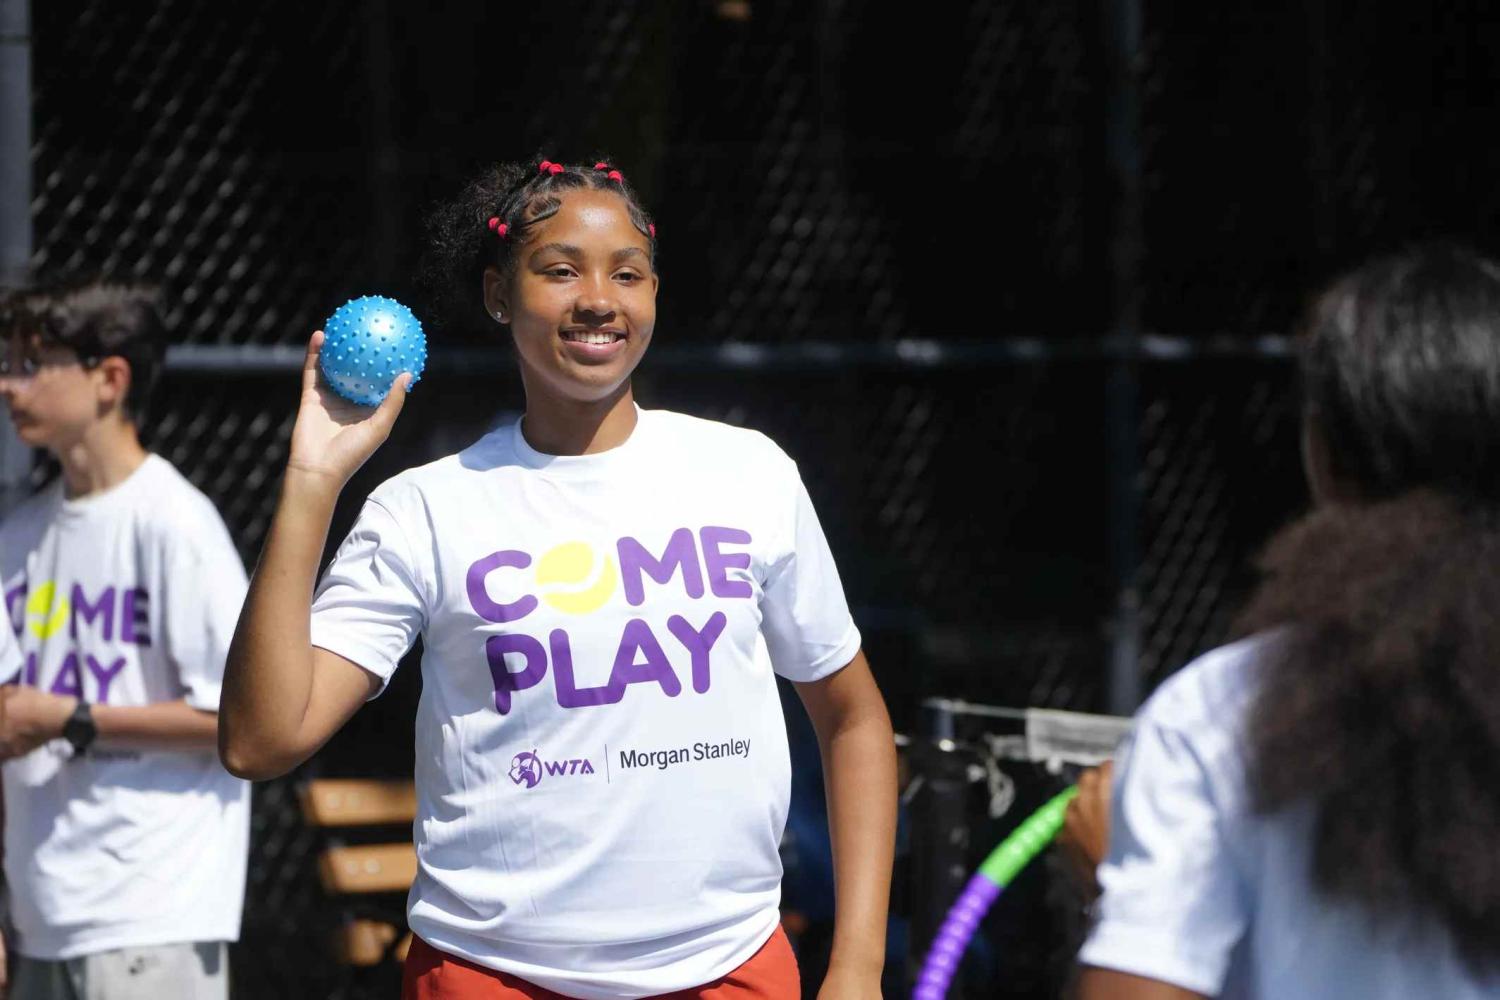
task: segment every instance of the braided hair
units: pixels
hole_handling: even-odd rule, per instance
[[[573,190],[611,191],[621,196],[632,223],[647,239],[653,269],[656,262],[656,229],[639,198],[620,172],[603,159],[586,164],[565,164],[544,159],[530,164],[504,163],[491,166],[472,179],[455,199],[439,205],[428,218],[429,244],[421,266],[421,279],[438,323],[461,330],[490,320],[482,301],[483,274],[488,267],[496,267],[508,279],[513,274],[519,252],[533,228],[559,211],[564,193]]]

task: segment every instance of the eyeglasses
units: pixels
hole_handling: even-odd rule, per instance
[[[100,359],[92,356],[78,357],[66,348],[54,347],[50,349],[28,349],[22,352],[19,358],[13,357],[13,352],[0,349],[0,378],[32,379],[44,370],[66,367],[77,364],[86,369],[94,367]]]

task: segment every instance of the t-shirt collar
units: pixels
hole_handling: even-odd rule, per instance
[[[648,412],[635,405],[637,422],[630,435],[622,444],[605,451],[583,455],[550,455],[537,451],[526,440],[522,430],[524,416],[516,420],[511,429],[512,447],[519,463],[523,466],[559,476],[590,478],[597,476],[627,461],[642,448],[649,420]]]
[[[132,495],[150,475],[147,470],[161,460],[156,454],[148,453],[145,459],[125,478],[108,489],[73,498],[68,498],[60,474],[54,486],[59,496],[59,510],[62,515],[70,517],[83,517],[111,507]]]

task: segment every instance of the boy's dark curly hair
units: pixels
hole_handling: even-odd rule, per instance
[[[513,272],[516,256],[531,227],[557,213],[564,191],[581,189],[614,191],[623,198],[633,224],[647,237],[654,268],[657,245],[655,227],[633,188],[608,160],[602,158],[586,164],[564,164],[541,160],[527,164],[505,163],[489,167],[473,178],[456,198],[435,208],[427,219],[428,246],[420,267],[420,279],[438,324],[460,331],[491,322],[485,311],[482,296],[483,273],[488,266],[498,267],[507,276]]]
[[[132,379],[122,408],[126,418],[139,425],[145,417],[150,398],[164,366],[168,335],[159,288],[143,283],[106,278],[70,276],[46,279],[8,296],[0,310],[0,326],[7,337],[13,332],[72,349],[85,364],[92,364],[105,357],[122,356],[130,365]]]
[[[1316,808],[1312,878],[1320,889],[1377,915],[1436,919],[1476,970],[1500,968],[1500,603],[1500,267],[1459,248],[1433,245],[1375,261],[1337,282],[1314,303],[1303,339],[1303,376],[1308,418],[1326,443],[1335,479],[1355,500],[1324,505],[1274,538],[1261,561],[1264,580],[1236,625],[1241,633],[1283,630],[1269,646],[1250,719],[1249,785],[1258,808],[1265,813],[1310,800]]]

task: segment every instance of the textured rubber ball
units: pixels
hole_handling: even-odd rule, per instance
[[[368,406],[378,405],[384,398],[396,376],[404,371],[412,374],[409,388],[420,380],[427,358],[426,342],[420,321],[407,307],[392,299],[381,296],[365,296],[350,300],[334,311],[324,325],[325,339],[321,353],[321,368],[330,387],[341,396],[353,402]]]

